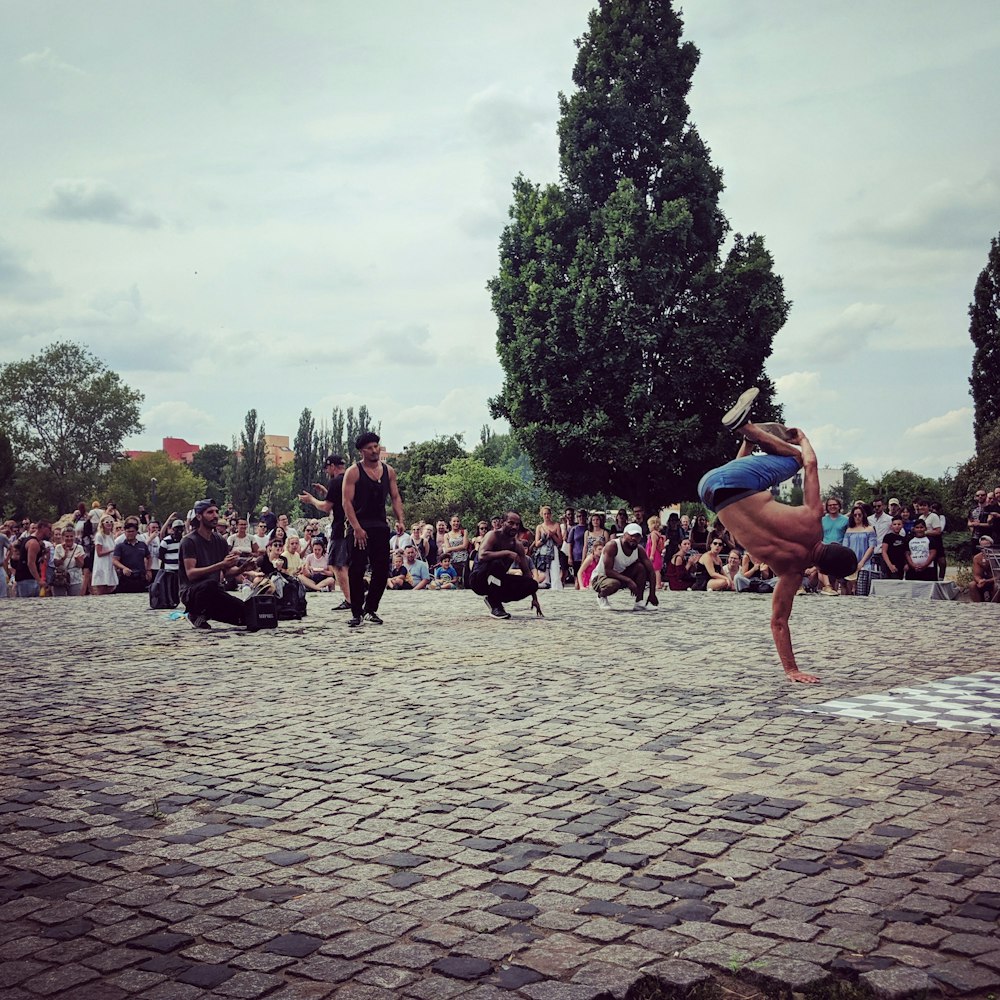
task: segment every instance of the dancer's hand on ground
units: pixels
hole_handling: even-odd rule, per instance
[[[816,676],[797,670],[786,671],[786,677],[789,681],[805,683],[820,683],[820,679]]]

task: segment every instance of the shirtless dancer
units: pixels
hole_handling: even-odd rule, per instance
[[[772,601],[771,630],[781,663],[790,682],[818,683],[819,677],[799,671],[795,661],[788,624],[795,594],[801,585],[804,570],[814,565],[824,572],[842,579],[854,572],[858,561],[851,550],[840,544],[822,544],[822,514],[816,454],[802,430],[777,424],[757,425],[747,422],[750,409],[760,390],[753,388],[744,392],[734,407],[723,417],[723,424],[744,437],[736,459],[704,475],[697,490],[704,504],[718,514],[724,513],[724,524],[754,556],[770,565],[779,578]],[[793,507],[777,503],[771,495],[770,488],[793,477],[801,467],[803,474],[803,506]],[[751,454],[755,445],[766,454]]]

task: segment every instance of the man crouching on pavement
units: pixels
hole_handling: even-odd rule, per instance
[[[772,567],[779,579],[773,594],[771,628],[777,651],[788,681],[818,683],[818,677],[799,671],[794,657],[788,624],[794,597],[802,585],[804,570],[815,565],[821,572],[844,579],[857,569],[857,559],[852,550],[837,543],[824,544],[822,526],[823,507],[820,497],[817,456],[803,431],[778,424],[754,424],[747,422],[750,409],[760,390],[752,388],[744,392],[733,408],[722,418],[724,426],[744,436],[736,459],[705,474],[697,489],[704,504],[719,515],[724,511],[725,525],[745,548]],[[803,506],[793,507],[779,503],[771,496],[771,487],[792,478],[801,467],[803,475]],[[752,454],[755,445],[765,454]]]
[[[618,538],[605,544],[601,559],[592,576],[591,587],[597,593],[599,606],[603,610],[611,610],[610,596],[622,589],[628,589],[634,597],[633,611],[647,610],[643,598],[647,583],[649,587],[648,603],[657,606],[658,600],[655,590],[655,571],[643,545],[642,528],[638,523],[628,523]]]
[[[236,551],[230,552],[225,538],[216,532],[220,511],[214,500],[206,499],[197,502],[194,507],[196,530],[184,537],[180,544],[179,573],[180,598],[185,605],[191,625],[198,629],[210,629],[208,618],[234,625],[245,625],[245,602],[224,591],[220,581],[224,577],[233,577],[244,571],[248,562]]]
[[[478,552],[476,567],[470,578],[469,588],[484,598],[492,617],[499,619],[510,619],[510,615],[503,606],[503,601],[512,602],[531,596],[531,606],[539,617],[543,617],[538,598],[538,584],[533,577],[527,556],[517,537],[524,527],[519,514],[508,510],[501,525],[488,533],[483,539]],[[507,572],[516,564],[520,570],[520,576]]]

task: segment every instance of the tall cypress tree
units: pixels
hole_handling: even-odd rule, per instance
[[[733,438],[720,430],[719,415],[747,384],[761,388],[757,419],[776,419],[772,384],[762,371],[775,334],[787,318],[788,303],[761,236],[736,234],[723,261],[722,246],[730,226],[717,205],[723,181],[689,115],[686,98],[700,53],[681,37],[683,23],[668,0],[601,0],[579,45],[572,97],[560,96],[560,183],[542,186],[517,177],[509,223],[501,237],[499,274],[489,284],[498,325],[498,352],[506,377],[501,393],[491,401],[493,415],[507,417],[541,477],[569,497],[603,492],[654,508],[659,503],[691,497],[701,474],[736,449]]]
[[[1000,425],[1000,315],[1000,237],[992,239],[987,264],[977,279],[973,300],[969,308],[971,338],[975,347],[970,383],[974,406],[974,430],[977,450],[990,430]]]

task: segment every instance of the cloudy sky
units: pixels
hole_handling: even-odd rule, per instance
[[[85,344],[145,395],[144,432],[127,446],[154,449],[166,434],[199,443],[230,440],[253,405],[271,432],[294,435],[303,406],[321,418],[335,406],[369,404],[390,450],[438,434],[464,432],[471,447],[502,380],[485,282],[497,269],[497,244],[517,172],[542,183],[557,179],[557,92],[570,90],[576,38],[585,30],[590,0],[310,2],[76,2],[18,3],[0,38],[4,152],[0,160],[0,363],[25,357],[57,339]],[[900,466],[936,476],[972,453],[967,305],[1000,221],[1000,156],[994,99],[1000,88],[1000,25],[993,0],[962,0],[946,10],[925,0],[815,5],[793,0],[691,0],[685,33],[703,52],[691,94],[692,116],[725,174],[724,208],[735,231],[763,233],[794,306],[768,366],[789,420],[810,430],[823,464],[851,461],[869,476]]]

